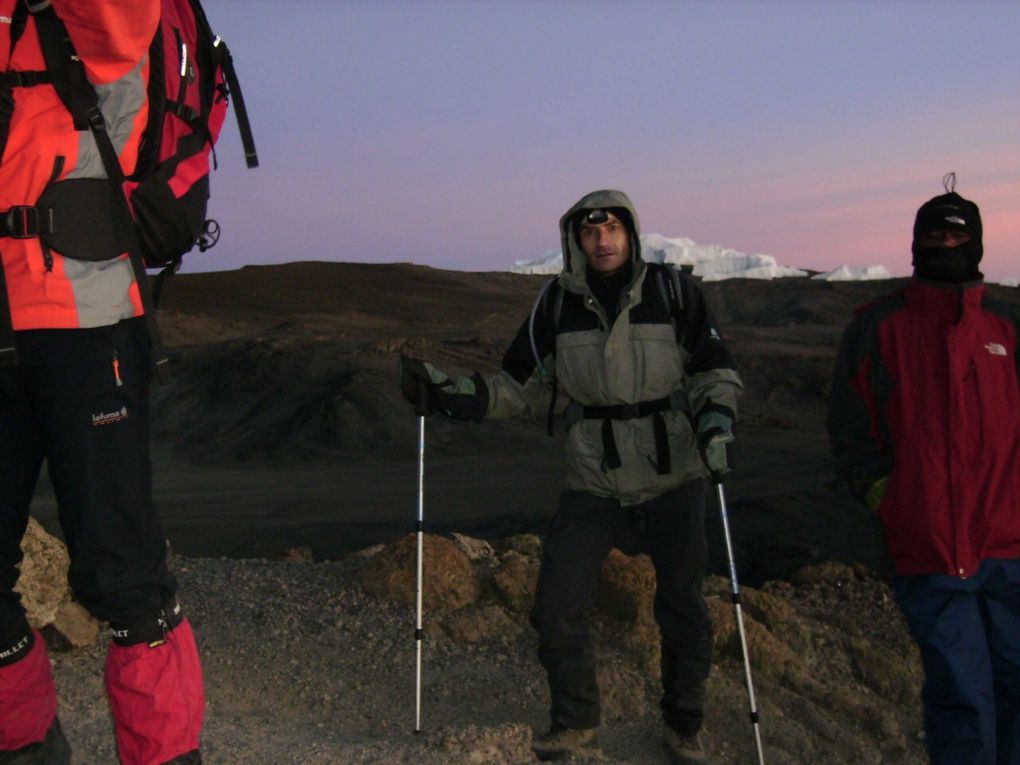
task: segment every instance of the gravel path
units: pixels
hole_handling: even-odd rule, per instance
[[[414,612],[378,600],[361,589],[356,575],[365,558],[354,556],[339,561],[319,562],[174,558],[181,585],[181,600],[192,621],[202,654],[208,699],[202,751],[208,765],[251,763],[319,765],[350,763],[483,763],[515,765],[537,762],[530,752],[532,731],[546,726],[547,692],[543,673],[535,655],[535,633],[522,623],[492,639],[468,645],[456,644],[426,623],[422,735],[414,735]],[[660,743],[655,672],[633,659],[624,626],[596,615],[594,623],[603,692],[604,722],[597,749],[573,762],[667,765],[668,761]],[[907,734],[907,749],[860,742],[876,734],[823,709],[783,690],[782,674],[758,684],[769,765],[806,762],[919,762],[920,745]],[[75,765],[116,763],[110,719],[101,684],[105,648],[96,647],[52,654],[64,728],[72,745]],[[704,738],[716,765],[755,761],[740,662],[716,658],[711,679]],[[880,607],[872,621],[890,618],[879,601]],[[807,601],[816,610],[822,598]]]

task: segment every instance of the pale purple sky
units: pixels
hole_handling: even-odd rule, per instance
[[[957,172],[957,191],[981,205],[985,228],[985,272],[992,281],[1020,276],[1020,1],[863,0],[628,2],[313,0],[204,0],[210,21],[232,50],[251,116],[262,167],[246,172],[232,115],[223,129],[210,213],[223,225],[222,239],[214,251],[188,256],[185,270],[216,270],[297,260],[402,261],[463,270],[502,270],[558,246],[557,219],[581,195],[595,188],[621,188],[634,199],[645,231],[774,256],[781,264],[817,270],[881,263],[896,275],[910,273],[910,230],[917,206],[940,192],[943,173]]]

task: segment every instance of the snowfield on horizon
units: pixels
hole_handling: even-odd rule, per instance
[[[649,234],[640,236],[643,259],[649,262],[668,263],[678,266],[692,266],[694,275],[708,281],[714,281],[735,278],[771,279],[785,277],[807,277],[809,272],[778,264],[773,256],[762,254],[748,254],[718,245],[700,245],[689,238],[670,238],[657,234]],[[563,259],[560,249],[548,251],[537,259],[516,261],[511,269],[512,272],[526,274],[556,274],[562,270]]]
[[[768,280],[787,277],[809,277],[808,271],[779,264],[773,256],[764,254],[748,254],[715,244],[701,245],[686,237],[670,238],[655,233],[639,237],[644,261],[693,267],[693,274],[707,281],[718,281],[733,278],[757,279]],[[830,271],[810,276],[813,280],[834,281],[855,281],[893,279],[893,275],[882,265],[849,266],[844,265]],[[561,251],[555,248],[532,260],[517,260],[511,268],[511,273],[556,275],[562,270],[563,260]],[[998,282],[1004,286],[1018,287],[1018,279],[1006,279]]]
[[[856,281],[889,279],[894,278],[884,266],[878,265],[855,267],[850,267],[844,265],[832,271],[815,275],[811,279],[829,281]]]

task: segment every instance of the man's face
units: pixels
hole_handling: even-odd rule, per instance
[[[963,231],[955,229],[938,229],[922,236],[919,241],[920,246],[927,248],[952,248],[971,241],[971,235]]]
[[[578,234],[580,246],[586,257],[588,267],[606,277],[615,273],[630,261],[630,240],[627,228],[613,213],[607,212],[605,221],[598,223],[592,223],[587,220],[582,221]]]

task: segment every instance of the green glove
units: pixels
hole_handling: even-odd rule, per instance
[[[400,358],[401,376],[401,390],[403,397],[415,406],[415,413],[420,416],[427,416],[437,412],[451,418],[478,422],[482,420],[488,407],[488,389],[480,375],[452,379],[432,365],[402,353]]]
[[[724,476],[731,471],[732,461],[730,451],[735,438],[733,431],[734,419],[732,415],[720,407],[713,407],[700,413],[697,419],[697,439],[699,451],[714,483],[722,483]]]
[[[883,497],[888,483],[889,477],[885,476],[870,484],[864,496],[864,501],[867,507],[873,511],[878,512]]]

